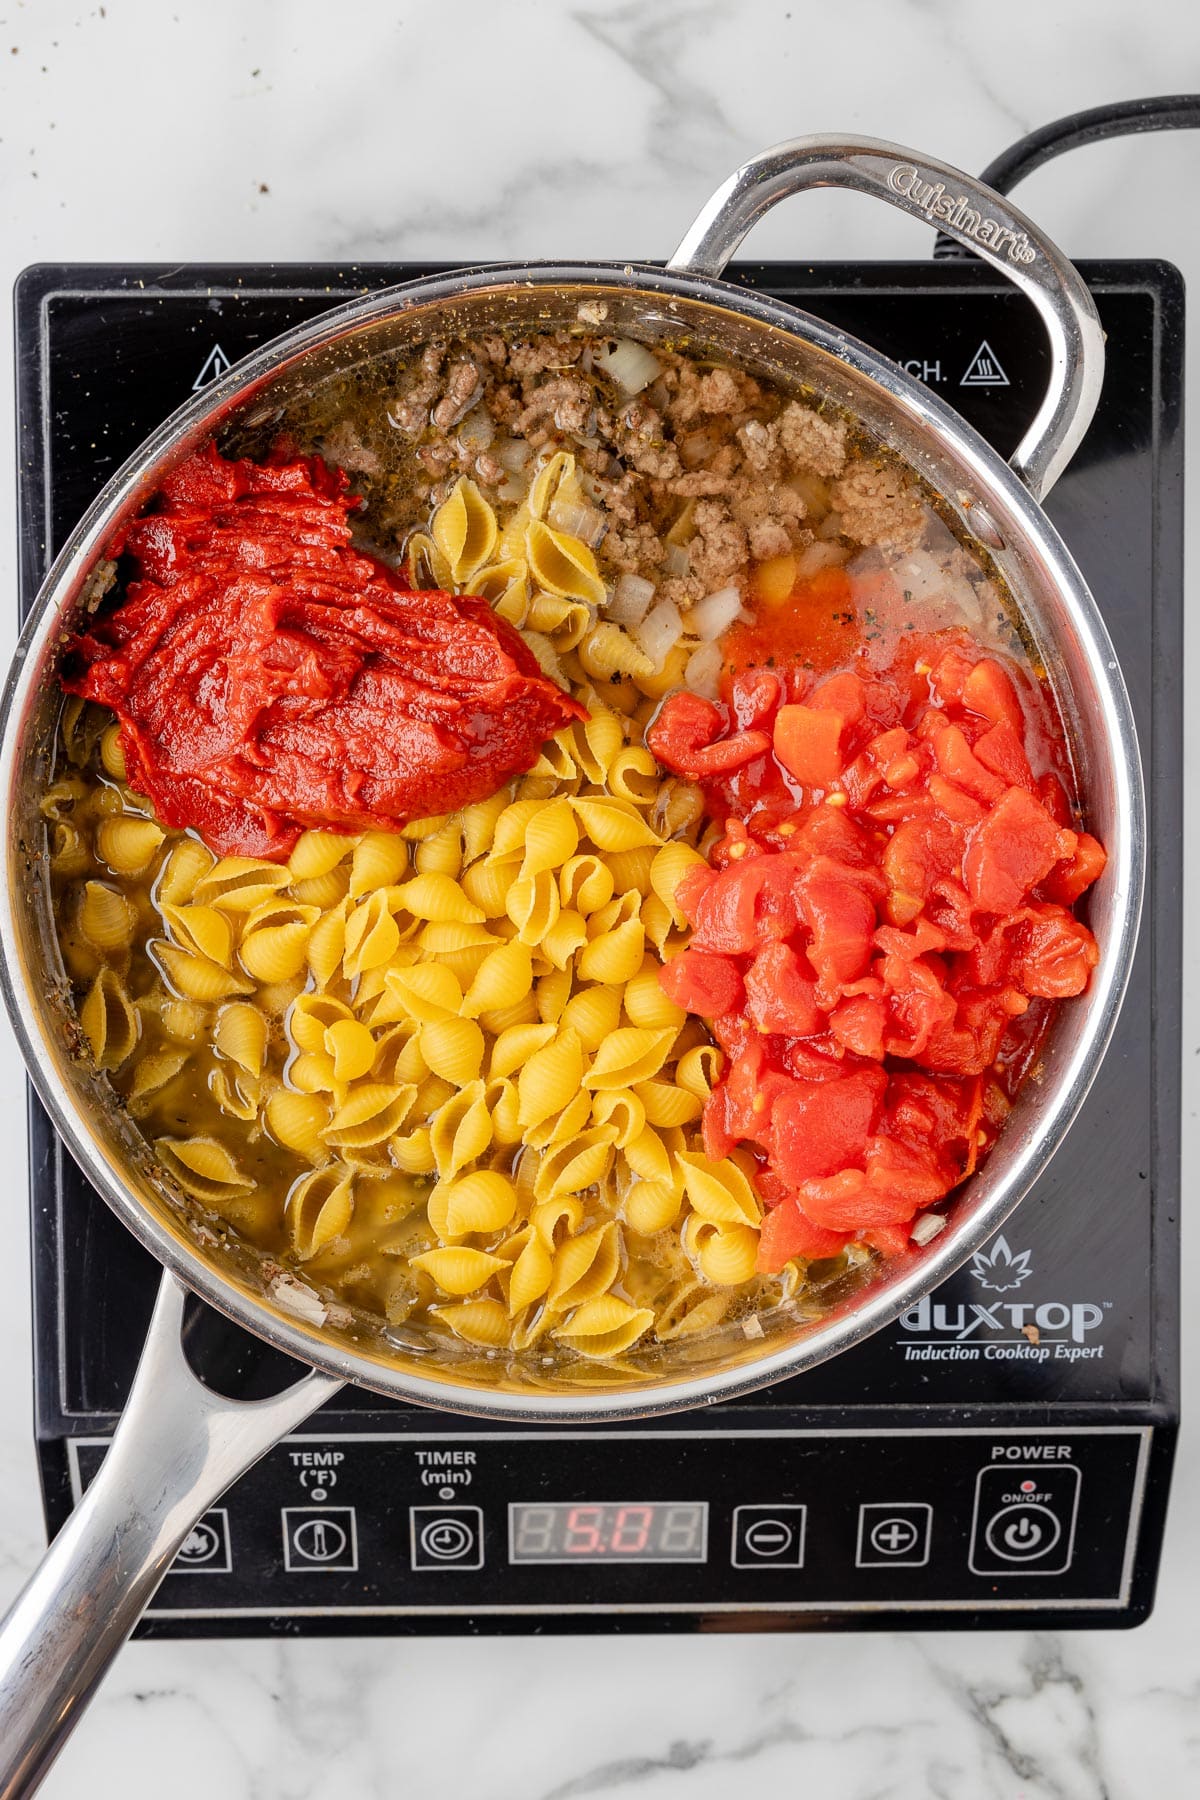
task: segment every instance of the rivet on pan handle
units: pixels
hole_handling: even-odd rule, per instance
[[[727,179],[704,207],[667,265],[669,270],[718,278],[751,227],[781,199],[813,187],[841,187],[878,198],[924,221],[971,249],[1020,288],[1037,308],[1049,336],[1052,362],[1047,395],[1011,460],[1011,467],[1040,501],[1070,461],[1094,415],[1103,379],[1104,339],[1094,302],[1073,264],[1009,201],[953,167],[884,140],[809,136],[776,145],[745,163]]]
[[[195,1379],[179,1341],[186,1290],[169,1274],[164,1274],[147,1340],[123,1416],[99,1472],[0,1627],[0,1797],[30,1795],[43,1779],[197,1520],[231,1483],[343,1385],[315,1372],[270,1399],[244,1403],[215,1394]]]

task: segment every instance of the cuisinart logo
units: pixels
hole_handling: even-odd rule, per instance
[[[1007,257],[1010,262],[1020,265],[1028,265],[1036,260],[1036,249],[1023,231],[1016,230],[976,210],[967,196],[948,193],[944,183],[923,180],[918,169],[911,165],[897,165],[888,172],[887,184],[893,191],[908,198],[932,220],[942,222]]]
[[[1054,1300],[1038,1303],[997,1299],[987,1302],[944,1303],[926,1296],[898,1320],[905,1361],[950,1360],[1031,1361],[1101,1359],[1104,1344],[1089,1342],[1112,1302]],[[1028,1249],[1014,1252],[1002,1235],[987,1249],[975,1253],[969,1271],[982,1288],[1001,1295],[1018,1289],[1033,1273]]]

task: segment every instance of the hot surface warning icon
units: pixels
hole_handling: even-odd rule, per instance
[[[214,344],[193,384],[192,391],[197,392],[227,372],[232,366],[231,360],[218,344]]]
[[[976,351],[961,379],[960,386],[1009,386],[1009,379],[989,343],[984,339]]]

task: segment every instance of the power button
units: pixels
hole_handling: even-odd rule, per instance
[[[978,1474],[969,1566],[974,1573],[991,1576],[1049,1575],[1063,1573],[1071,1563],[1081,1475],[1074,1465],[1058,1464],[1047,1466],[1010,1464],[985,1468]]]

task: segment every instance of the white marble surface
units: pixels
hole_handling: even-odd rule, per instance
[[[811,130],[857,131],[904,140],[972,169],[1033,124],[1109,99],[1200,86],[1200,13],[1186,0],[1121,1],[842,0],[837,6],[745,0],[431,1],[109,0],[104,8],[56,0],[0,0],[0,289],[30,261],[665,255],[707,193],[742,157],[771,141]],[[1200,1499],[1200,1452],[1185,1434],[1157,1613],[1140,1633],[860,1635],[780,1638],[132,1644],[45,1789],[51,1796],[312,1797],[472,1792],[494,1799],[622,1793],[713,1800],[749,1786],[891,1800],[1121,1800],[1195,1792],[1200,1781],[1200,1559],[1192,1529]],[[1031,179],[1019,197],[1075,255],[1162,255],[1200,274],[1194,202],[1200,139],[1178,135],[1092,148]],[[31,1438],[21,1068],[5,1027],[0,1027],[0,1141],[11,1148],[0,1281],[0,1602],[18,1587],[42,1538]],[[866,202],[818,195],[776,213],[753,241],[762,255],[925,255],[929,233]],[[0,457],[0,633],[6,643],[14,610],[11,463]],[[1185,1025],[1185,1171],[1194,1170],[1198,1026],[1193,979]],[[1196,1370],[1200,1262],[1192,1246],[1186,1264],[1187,1363]],[[0,351],[0,410],[11,419],[9,359]],[[1200,421],[1200,389],[1191,378],[1189,416]],[[1193,859],[1198,842],[1194,802],[1186,825]]]

